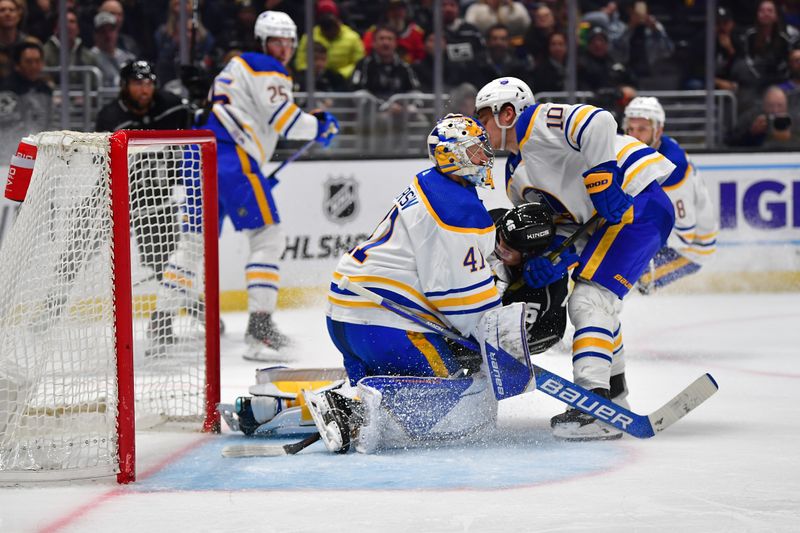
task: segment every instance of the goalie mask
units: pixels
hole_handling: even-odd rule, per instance
[[[484,127],[474,119],[458,114],[449,114],[439,121],[429,135],[427,141],[429,158],[442,173],[461,177],[470,184],[486,188],[493,188],[491,172],[494,162],[494,156]]]
[[[496,235],[496,251],[501,252],[498,246],[501,240],[506,247],[521,253],[523,259],[532,256],[538,256],[545,252],[552,242],[555,235],[555,226],[553,222],[551,213],[547,207],[540,203],[535,202],[520,205],[508,210],[496,223],[497,230]],[[498,257],[503,258],[501,253],[497,253]]]

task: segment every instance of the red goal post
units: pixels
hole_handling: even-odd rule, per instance
[[[212,133],[205,130],[171,131],[121,131],[111,134],[48,132],[33,137],[38,150],[29,188],[15,223],[0,249],[0,480],[73,479],[115,474],[119,483],[135,481],[135,433],[137,425],[165,425],[209,431],[219,431],[219,316],[216,142]]]

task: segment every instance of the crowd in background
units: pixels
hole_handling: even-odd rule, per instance
[[[305,90],[306,53],[305,2],[301,0],[200,0],[198,23],[180,29],[179,0],[67,0],[67,30],[70,65],[99,67],[104,87],[118,87],[120,67],[138,58],[153,63],[161,87],[201,96],[208,83],[233,55],[258,48],[252,30],[258,13],[267,9],[287,12],[298,26],[300,51],[290,65],[297,90]],[[691,0],[640,1],[579,0],[577,89],[595,92],[599,105],[618,110],[639,90],[704,89],[705,80],[705,5]],[[739,127],[724,140],[734,146],[780,146],[800,140],[800,0],[730,0],[721,2],[717,14],[715,87],[734,92],[738,100]],[[311,30],[317,91],[366,90],[382,100],[395,93],[433,90],[433,0],[315,0],[315,25]],[[492,79],[504,75],[520,77],[531,84],[535,92],[564,91],[567,56],[567,12],[564,0],[442,0],[444,63],[444,90],[468,95]],[[0,129],[23,119],[41,124],[51,116],[53,79],[42,72],[43,68],[59,66],[61,43],[55,33],[58,27],[57,0],[0,0]],[[180,32],[186,32],[194,71],[190,82],[180,66],[179,51]],[[187,0],[187,18],[191,21],[192,0]],[[24,105],[13,106],[24,94]]]

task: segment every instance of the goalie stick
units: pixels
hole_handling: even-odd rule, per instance
[[[719,388],[713,377],[708,372],[696,380],[663,406],[649,415],[640,415],[629,410],[535,364],[531,363],[534,372],[537,389],[554,398],[565,403],[637,438],[649,438],[671,426],[714,394]],[[454,340],[468,349],[480,352],[480,347],[473,341],[466,338],[456,331],[421,317],[414,311],[375,293],[343,276],[338,283],[338,287],[343,290],[348,290],[420,325]],[[503,352],[502,348],[494,348],[499,352]]]
[[[232,458],[255,457],[272,457],[290,455],[294,455],[321,439],[320,433],[316,432],[298,442],[282,445],[257,444],[229,445],[222,448],[222,456]]]

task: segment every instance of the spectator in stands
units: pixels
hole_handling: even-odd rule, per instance
[[[789,103],[789,108],[794,114],[800,111],[800,49],[794,49],[789,52],[788,61],[788,78],[777,86],[786,93]]]
[[[539,4],[533,13],[533,22],[529,27],[525,37],[524,45],[525,49],[537,63],[544,61],[548,55],[549,39],[552,34],[557,31],[557,27],[555,17],[551,8],[544,4]]]
[[[44,131],[50,128],[52,113],[52,89],[43,74],[44,63],[42,46],[37,41],[25,41],[14,47],[12,55],[14,67],[11,73],[0,85],[0,157],[0,161],[7,162],[12,154],[14,146],[25,135]]]
[[[58,0],[36,0],[27,2],[27,16],[24,16],[25,23],[25,29],[30,36],[34,37],[43,43],[47,41],[52,34],[54,21],[58,20]]]
[[[633,78],[625,65],[612,58],[609,52],[610,43],[604,28],[595,25],[588,33],[586,48],[579,53],[578,64],[578,86],[579,90],[595,91],[602,89],[615,89],[622,85],[633,85]]]
[[[397,52],[405,62],[410,64],[420,60],[425,56],[424,36],[424,30],[409,18],[406,0],[388,0],[386,10],[379,23],[392,29],[397,35]],[[366,54],[371,53],[373,43],[375,27],[369,29],[364,33],[363,40]]]
[[[327,53],[327,62],[328,68],[335,70],[345,78],[350,78],[357,62],[363,58],[365,54],[363,43],[359,34],[341,21],[338,5],[332,0],[319,0],[316,9],[317,22],[312,31],[313,42],[318,42],[325,46]],[[295,57],[295,70],[302,71],[306,69],[306,51],[308,35],[304,34],[301,38]]]
[[[800,147],[800,126],[797,122],[797,116],[790,116],[787,98],[783,90],[776,86],[769,86],[763,94],[761,108],[749,111],[739,118],[738,126],[731,139],[729,139],[729,144],[737,146],[772,148],[780,147],[789,148],[795,148]]]
[[[6,49],[0,49],[0,85],[9,76],[12,70],[13,66],[13,62],[10,51]]]
[[[477,27],[467,22],[460,15],[460,8],[457,0],[442,0],[442,16],[447,46],[446,53],[451,62],[466,66],[473,65],[482,53],[484,42],[483,36]]]
[[[486,33],[486,52],[484,61],[480,68],[483,78],[483,82],[475,86],[480,87],[492,80],[500,77],[511,76],[525,80],[529,78],[532,73],[532,62],[529,57],[520,58],[511,45],[510,32],[504,24],[496,24],[488,29]]]
[[[84,44],[79,35],[78,17],[74,10],[66,10],[67,25],[68,66],[97,66],[95,55]],[[56,19],[53,33],[43,46],[45,66],[52,67],[56,67],[60,65],[60,53],[61,43],[57,33],[58,29],[58,19]],[[81,85],[84,79],[84,75],[76,72],[69,75],[69,83],[73,85]]]
[[[313,42],[314,58],[315,90],[321,92],[342,92],[350,90],[349,82],[336,70],[329,68],[327,49],[322,43]],[[295,91],[306,92],[306,70],[300,70],[295,73],[293,77]]]
[[[565,34],[560,32],[554,32],[549,35],[547,42],[547,55],[540,61],[538,61],[532,75],[533,84],[532,89],[535,93],[564,91],[565,87],[564,83],[566,70],[567,48],[567,43]]]
[[[431,31],[426,35],[425,44],[426,55],[422,60],[417,62],[412,65],[414,71],[420,84],[420,87],[423,92],[432,93],[434,86],[434,62],[435,44],[436,36],[435,32]],[[443,53],[443,80],[444,88],[447,92],[453,87],[460,84],[463,78],[463,63],[455,63],[451,61],[446,53]],[[439,37],[443,51],[446,51],[447,43],[445,36]]]
[[[612,55],[619,61],[625,64],[632,73],[639,78],[645,78],[651,76],[654,72],[654,67],[661,61],[672,56],[675,48],[673,42],[667,34],[663,26],[654,16],[649,13],[647,2],[638,0],[628,5],[627,10],[628,26],[621,36],[612,42]]]
[[[215,34],[218,42],[225,43],[227,49],[236,48],[242,51],[259,51],[259,44],[252,31],[259,13],[258,8],[252,4],[243,4],[237,8],[234,14],[223,22],[224,26],[219,33]],[[228,63],[223,61],[219,61],[219,65],[224,65]],[[298,55],[305,53],[305,50],[299,50]]]
[[[771,0],[761,0],[757,8],[755,25],[747,29],[740,38],[741,57],[732,66],[732,76],[739,88],[738,98],[741,109],[751,106],[765,87],[779,82],[786,78],[786,62],[790,47],[790,38],[784,30],[775,2]]]
[[[368,91],[375,96],[384,100],[395,94],[412,92],[419,90],[419,83],[412,69],[397,53],[397,33],[388,26],[378,25],[374,31],[373,49],[371,53],[359,61],[355,68],[350,82],[355,90],[363,89]],[[403,109],[394,108],[395,112]]]
[[[735,23],[730,11],[724,7],[719,7],[716,16],[716,35],[715,88],[735,92],[738,88],[737,84],[732,78],[732,69],[734,62],[740,53],[739,49],[740,37],[736,32]],[[686,67],[685,76],[682,85],[682,89],[696,90],[705,88],[705,55],[697,52],[705,49],[705,34],[701,32],[694,37],[688,49],[689,54],[686,58]]]
[[[0,0],[0,50],[6,50],[12,54],[14,47],[26,40],[28,35],[21,30],[21,26],[24,12],[24,4],[15,0]]]
[[[186,2],[187,16],[187,27],[182,30],[179,26],[180,16],[180,0],[171,0],[167,21],[156,30],[155,38],[156,52],[156,73],[161,83],[165,84],[170,81],[179,78],[180,73],[179,69],[180,61],[179,45],[181,30],[187,34],[187,42],[192,42],[192,34],[194,30],[194,49],[190,51],[192,64],[200,64],[207,71],[212,71],[214,67],[212,57],[215,42],[213,37],[199,21],[197,28],[192,28],[191,13],[192,2]]]
[[[531,22],[528,12],[523,4],[515,0],[479,0],[468,7],[465,16],[466,21],[474,25],[484,34],[492,27],[498,24],[503,24],[508,28],[512,41],[515,45],[520,44]]]
[[[119,31],[117,25],[117,17],[107,12],[99,12],[94,18],[94,25],[95,29],[94,38],[95,45],[91,50],[97,65],[103,73],[103,86],[112,87],[119,83],[118,74],[121,66],[136,59],[131,53],[119,48],[118,43]]]
[[[119,33],[118,42],[119,47],[137,57],[141,55],[141,50],[134,37],[123,32],[124,16],[124,8],[122,3],[118,0],[104,0],[99,7],[98,12],[107,12],[113,14],[117,20],[117,29]]]

